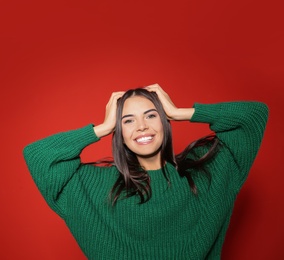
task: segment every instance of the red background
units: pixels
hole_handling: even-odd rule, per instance
[[[96,1],[10,1],[0,3],[1,115],[1,172],[0,259],[85,259],[63,221],[49,209],[31,179],[22,156],[22,148],[30,142],[57,132],[80,127],[92,122],[98,124],[103,120],[105,106],[111,92],[155,83],[159,83],[170,95],[178,107],[190,106],[195,102],[205,103],[238,100],[258,100],[267,103],[270,108],[270,117],[263,144],[249,176],[238,198],[223,250],[223,259],[284,259],[283,247],[284,233],[283,183],[284,179],[282,162],[283,154],[283,96],[280,92],[284,82],[283,75],[284,42],[283,27],[283,4],[279,1],[254,1],[250,0],[228,1],[191,0],[161,1],[154,0],[134,1],[116,1],[112,0]],[[194,139],[208,133],[208,128],[200,124],[190,124],[186,122],[173,122],[176,153]],[[95,160],[111,154],[109,136],[83,151],[83,160]]]

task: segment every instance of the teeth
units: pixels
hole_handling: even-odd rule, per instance
[[[146,142],[151,140],[154,138],[152,136],[148,136],[146,137],[142,137],[138,139],[135,140],[138,142]]]

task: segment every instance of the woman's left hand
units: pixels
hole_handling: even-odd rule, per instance
[[[150,92],[155,92],[158,96],[158,97],[162,104],[168,119],[173,120],[175,120],[174,116],[177,112],[178,109],[172,101],[167,93],[161,88],[159,84],[154,84],[147,86],[144,88]]]
[[[150,92],[155,92],[158,96],[158,97],[162,104],[165,112],[169,120],[177,120],[175,121],[182,120],[190,120],[194,112],[194,108],[177,108],[167,93],[163,90],[159,84],[154,84],[147,86],[144,88]]]

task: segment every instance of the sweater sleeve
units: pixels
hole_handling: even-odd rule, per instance
[[[198,122],[209,123],[211,130],[215,132],[217,136],[221,141],[229,150],[238,167],[237,185],[236,189],[240,189],[246,179],[255,158],[260,147],[268,117],[268,108],[264,103],[258,102],[223,102],[225,103],[209,104],[194,103],[195,112],[190,122]]]
[[[65,189],[73,176],[81,165],[80,154],[83,149],[90,144],[97,141],[99,139],[95,134],[93,130],[93,126],[91,124],[82,128],[56,134],[35,142],[26,146],[24,149],[24,157],[32,177],[41,193],[47,202],[49,206],[63,218],[66,213],[66,193]]]

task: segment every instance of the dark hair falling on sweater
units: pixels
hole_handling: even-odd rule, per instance
[[[197,188],[190,173],[190,168],[199,168],[206,172],[205,163],[212,158],[218,149],[219,139],[214,135],[204,137],[192,143],[184,149],[185,150],[176,156],[175,157],[173,150],[171,125],[166,115],[162,105],[156,93],[147,91],[147,90],[140,88],[128,90],[118,102],[117,107],[116,126],[112,141],[113,160],[120,174],[112,189],[110,194],[113,206],[115,204],[120,196],[129,197],[137,194],[140,198],[140,203],[147,202],[151,197],[151,191],[150,178],[146,171],[140,165],[136,156],[123,142],[121,122],[122,112],[125,101],[130,97],[135,96],[142,96],[150,100],[154,104],[161,119],[164,131],[164,136],[162,144],[159,151],[161,152],[161,165],[165,165],[166,162],[174,165],[177,169],[181,177],[186,177],[193,193],[197,194]],[[194,149],[195,147],[207,145],[210,147],[206,153],[200,158],[194,159],[190,159],[189,154],[190,152],[195,158]],[[167,175],[164,169],[162,167],[165,178],[169,182]]]

